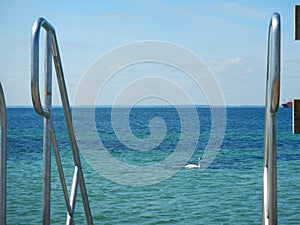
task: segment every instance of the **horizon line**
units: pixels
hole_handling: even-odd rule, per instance
[[[194,105],[189,104],[169,105],[159,104],[155,104],[135,105],[112,105],[106,104],[108,105],[70,105],[70,108],[97,108],[118,107],[122,108],[135,107],[139,108],[148,107],[209,107],[207,108],[212,107],[265,107],[265,105],[263,104],[230,104],[220,105],[216,105],[192,104]],[[34,106],[32,105],[6,105],[6,108],[34,108]],[[63,106],[61,105],[53,105],[52,108],[63,108]]]

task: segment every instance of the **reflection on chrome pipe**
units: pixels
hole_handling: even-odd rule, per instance
[[[262,208],[262,225],[272,225],[277,224],[277,194],[276,159],[276,112],[278,112],[280,91],[280,16],[278,13],[274,13],[271,19],[269,29],[268,47],[267,66],[266,98],[265,121],[264,155],[263,176],[263,194],[262,199],[263,203]]]

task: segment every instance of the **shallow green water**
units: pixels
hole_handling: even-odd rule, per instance
[[[82,159],[83,167],[93,218],[95,224],[261,224],[261,210],[264,108],[228,108],[227,113],[227,128],[223,144],[216,158],[207,170],[193,170],[181,169],[172,177],[156,184],[138,187],[120,185],[104,178],[96,172]],[[8,152],[7,211],[7,224],[42,224],[42,120],[35,115],[32,109],[8,109]],[[278,116],[278,216],[279,224],[299,224],[300,218],[300,138],[291,134],[291,110],[280,109]],[[165,142],[155,150],[148,152],[133,151],[120,144],[115,137],[108,135],[112,131],[109,124],[103,128],[103,123],[99,121],[99,135],[103,137],[106,146],[116,158],[123,162],[142,166],[157,162],[172,153],[172,148],[179,139],[174,125],[168,130]],[[51,224],[63,224],[66,218],[66,209],[56,168],[53,157],[52,162]],[[55,118],[58,122],[54,124],[58,138],[68,186],[70,187],[73,172],[72,159],[60,108],[56,110]],[[195,163],[198,156],[202,154],[208,139],[209,129],[209,109],[199,108],[199,116],[202,130],[196,150],[190,161]],[[84,212],[79,191],[76,205],[75,216],[75,224],[85,224]],[[143,111],[142,116],[155,116],[164,114],[168,125],[176,122],[176,117],[172,117],[172,113],[159,109],[161,111]],[[135,121],[145,120],[147,125],[149,120],[139,116],[132,116],[132,130],[142,136],[147,127],[139,126],[135,127]],[[109,115],[109,111],[101,110],[100,120],[106,121]]]

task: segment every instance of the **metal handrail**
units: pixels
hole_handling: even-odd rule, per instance
[[[64,195],[68,213],[67,224],[72,224],[78,181],[80,187],[86,218],[88,224],[93,224],[90,208],[83,175],[77,143],[75,137],[70,110],[70,106],[67,93],[62,66],[55,29],[48,21],[43,18],[37,19],[32,28],[32,50],[31,81],[31,91],[33,106],[38,114],[44,117],[44,183],[43,218],[43,224],[50,224],[50,157],[50,142],[52,141]],[[71,202],[68,195],[61,163],[51,118],[51,99],[52,95],[51,91],[52,87],[52,56],[54,62],[62,104],[63,108],[70,140],[74,160],[75,168],[71,194]],[[41,102],[39,86],[39,40],[41,28],[45,29],[47,34],[46,45],[45,74],[44,106],[42,106]]]
[[[6,109],[5,96],[2,88],[1,81],[0,84],[0,122],[1,130],[0,128],[1,135],[0,139],[1,143],[0,162],[0,223],[1,225],[5,225],[6,223],[6,143],[7,145],[6,137],[7,139],[6,132],[7,127],[6,122]]]
[[[269,27],[268,49],[267,64],[267,72],[266,95],[265,124],[264,152],[263,175],[262,215],[262,225],[273,225],[277,224],[277,185],[276,162],[276,115],[279,106],[280,90],[280,15],[275,12],[272,16]]]

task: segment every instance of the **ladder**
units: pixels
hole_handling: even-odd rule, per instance
[[[90,225],[93,223],[81,165],[79,153],[74,133],[68,98],[55,30],[53,26],[45,19],[39,18],[34,24],[32,30],[32,39],[31,92],[33,105],[36,112],[44,118],[44,142],[43,151],[44,156],[43,211],[43,224],[50,224],[50,189],[51,141],[53,147],[67,209],[67,217],[66,224],[74,224],[74,214],[77,190],[79,184],[82,197],[87,223]],[[277,224],[277,203],[276,172],[276,115],[279,106],[280,84],[280,14],[274,13],[271,19],[269,29],[267,65],[266,102],[265,124],[264,153],[262,201],[262,225],[268,224],[273,225]],[[52,58],[53,58],[63,107],[74,160],[74,173],[70,196],[69,196],[66,184],[51,117],[52,101]],[[1,131],[0,178],[0,224],[6,224],[6,106],[4,93],[0,81],[0,119]],[[40,32],[42,28],[46,30],[45,78],[44,103],[43,107],[41,103],[39,85],[39,44]]]
[[[82,170],[78,147],[75,138],[69,102],[59,50],[57,39],[54,27],[49,22],[43,18],[38,18],[33,25],[32,30],[31,57],[31,95],[34,108],[37,113],[44,118],[44,135],[43,152],[44,158],[43,167],[43,224],[45,225],[50,224],[50,200],[51,156],[51,142],[53,148],[64,196],[67,212],[67,217],[66,224],[73,224],[75,205],[78,186],[79,184],[86,217],[87,224],[92,225],[93,223],[84,178]],[[65,178],[56,139],[55,132],[53,127],[51,114],[52,106],[52,57],[54,62],[60,94],[69,136],[75,166],[70,196],[68,194]],[[42,106],[41,102],[39,86],[39,54],[40,34],[42,27],[46,32],[46,48],[44,70],[45,74],[44,81],[44,106]]]

